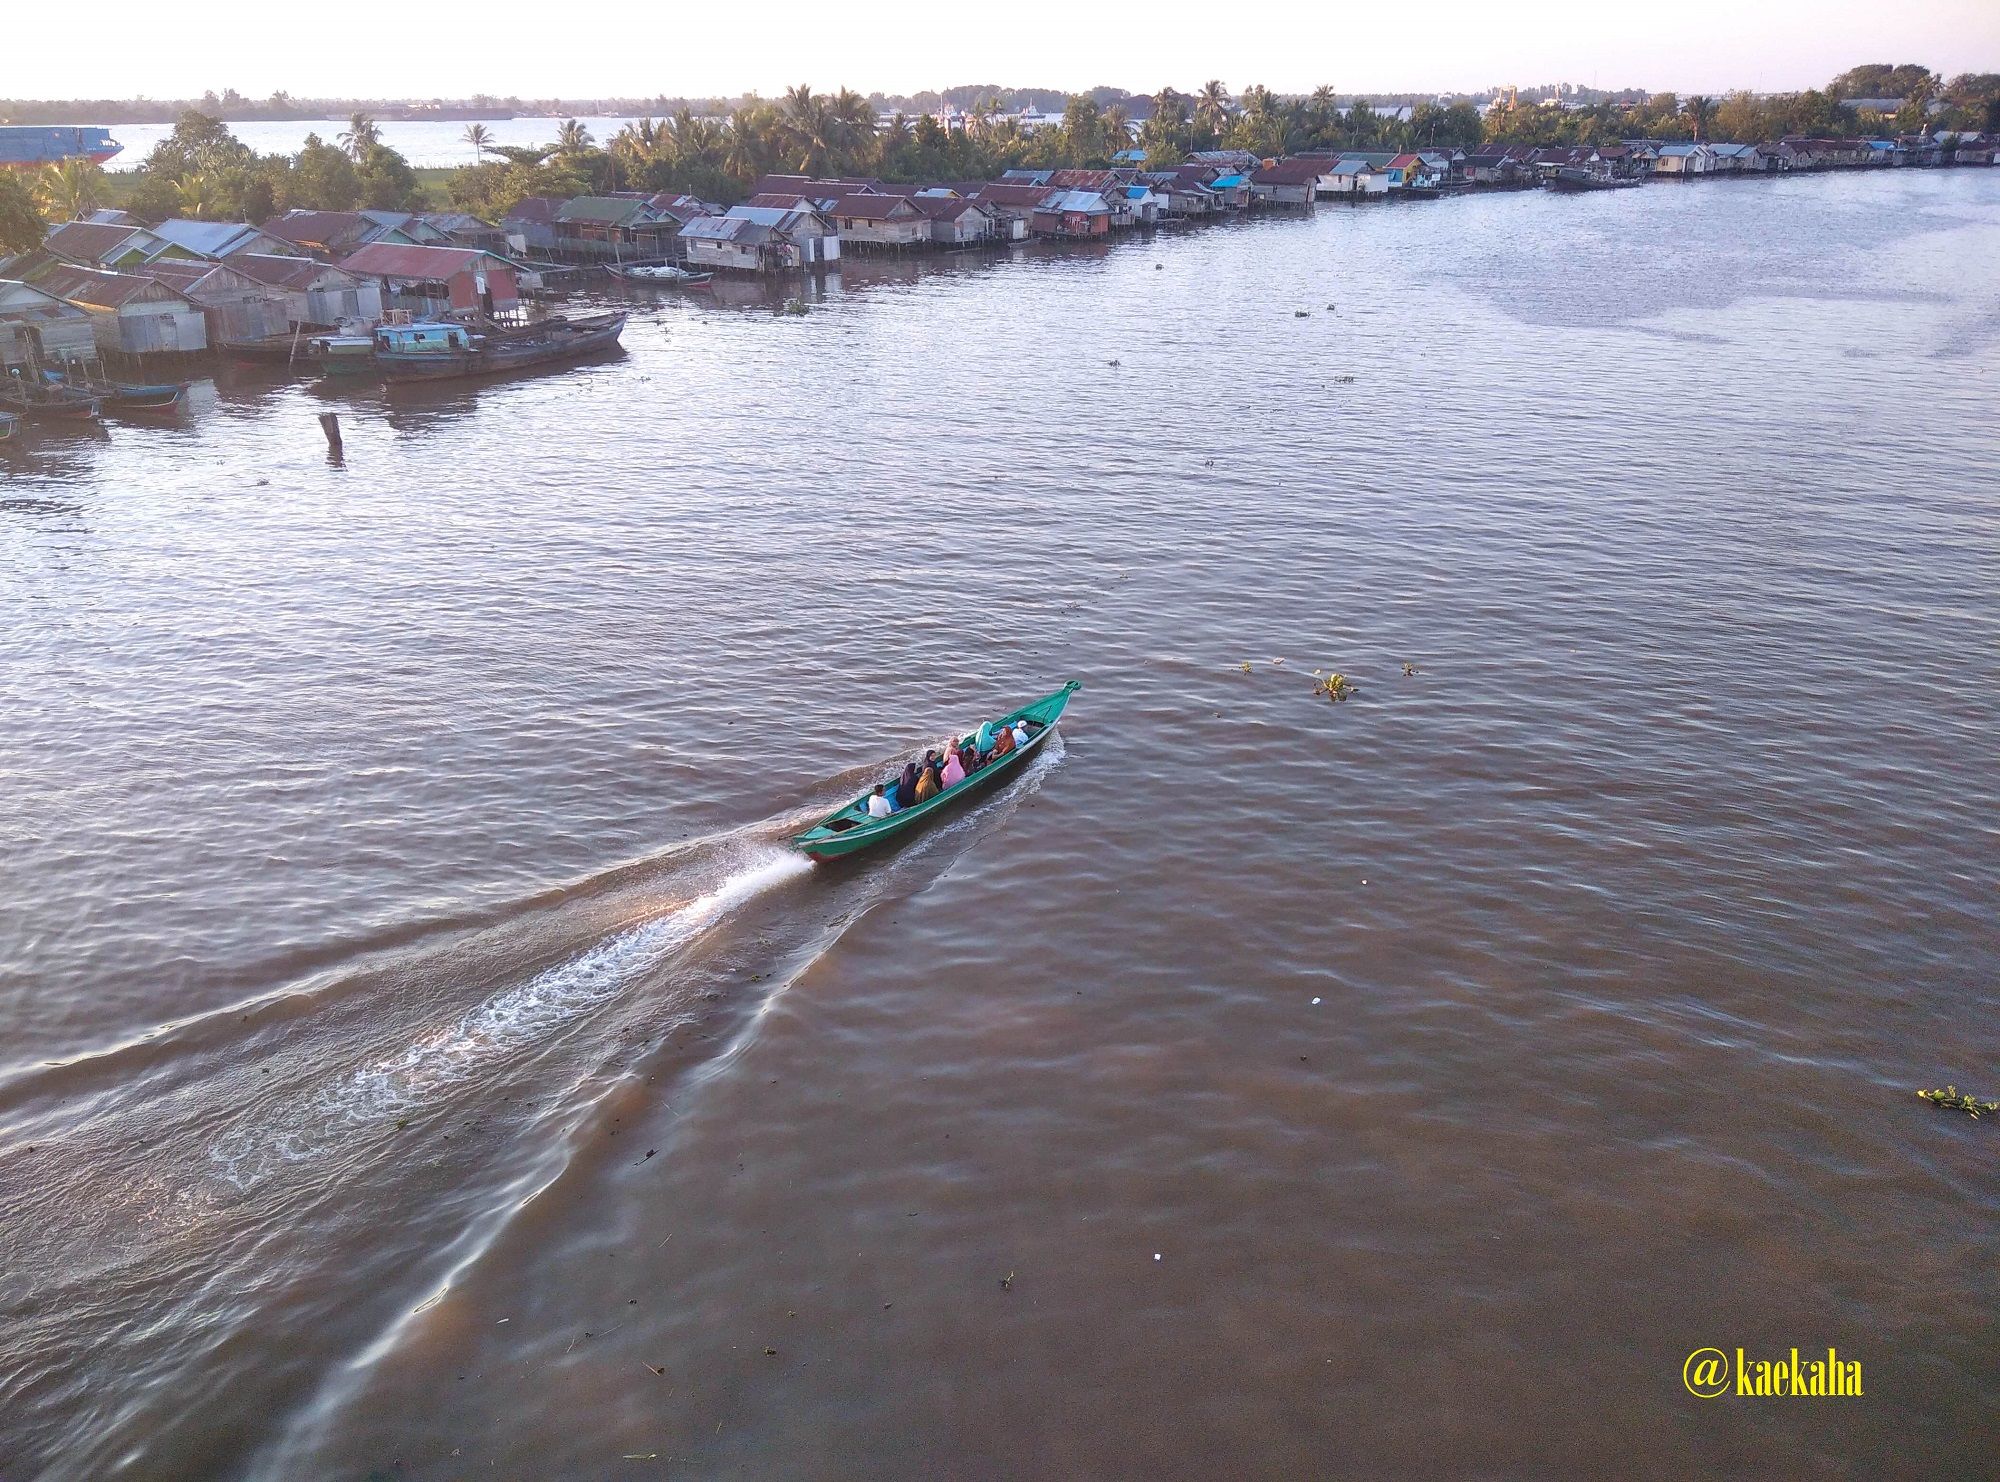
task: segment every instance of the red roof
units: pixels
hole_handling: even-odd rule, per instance
[[[272,286],[307,289],[324,274],[341,272],[338,268],[315,259],[263,254],[241,253],[230,260],[229,266],[258,281]]]
[[[303,246],[335,249],[375,229],[377,224],[357,212],[297,210],[266,221],[260,229],[266,233]]]
[[[553,225],[558,211],[567,202],[563,199],[543,197],[527,197],[519,201],[506,212],[502,222],[509,220]]]
[[[1097,170],[1070,168],[1054,170],[1050,175],[1049,186],[1066,190],[1083,190],[1103,193],[1122,183],[1124,178],[1120,173],[1109,170]]]
[[[1324,160],[1293,157],[1279,160],[1254,172],[1251,177],[1253,183],[1265,185],[1307,185],[1316,182],[1330,167]],[[1413,161],[1415,156],[1407,156]]]
[[[100,308],[116,309],[130,302],[172,298],[190,302],[180,290],[151,278],[67,264],[54,264],[35,273],[32,286],[79,304]]]
[[[95,262],[114,254],[141,232],[130,226],[73,221],[50,228],[45,245],[59,255]]]
[[[933,220],[954,220],[968,210],[978,209],[986,211],[979,201],[962,197],[916,196],[910,198],[910,203]]]
[[[444,281],[483,264],[493,268],[508,267],[504,260],[478,249],[456,247],[422,246],[378,242],[362,246],[339,264],[346,271],[376,276]]]
[[[1408,170],[1423,163],[1421,156],[1415,153],[1406,152],[1397,155],[1389,161],[1388,168]]]

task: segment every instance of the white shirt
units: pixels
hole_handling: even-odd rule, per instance
[[[884,818],[891,816],[893,810],[886,796],[879,794],[871,794],[868,800],[868,811],[871,817]]]
[[[1017,723],[1013,730],[1016,748],[1027,746],[1030,738],[1025,726]]]

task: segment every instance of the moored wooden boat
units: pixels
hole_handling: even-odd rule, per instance
[[[455,324],[433,323],[378,327],[375,335],[374,364],[388,382],[403,382],[503,375],[614,348],[628,317],[622,311],[574,318],[556,316],[519,329],[479,331]]]
[[[105,409],[115,414],[150,415],[161,416],[172,415],[180,411],[189,387],[183,383],[142,384],[110,383],[105,386],[94,388],[102,397]]]
[[[22,420],[15,413],[0,410],[0,442],[4,442],[15,436]]]
[[[187,383],[127,383],[69,372],[44,371],[44,382],[47,387],[97,397],[103,411],[118,415],[171,416],[180,410],[189,388]]]
[[[98,420],[102,411],[102,401],[96,395],[65,385],[39,385],[18,375],[0,381],[0,410],[10,411],[29,421],[79,422]]]
[[[924,801],[881,818],[871,817],[867,809],[872,788],[792,838],[791,844],[818,861],[846,856],[921,827],[926,821],[1022,770],[1026,760],[1053,734],[1072,694],[1082,686],[1073,680],[1055,692],[1007,714],[994,722],[995,728],[1025,720],[1031,733],[1026,744],[991,762],[953,786]]]
[[[712,273],[697,272],[674,264],[625,266],[607,265],[607,270],[615,277],[623,281],[644,283],[656,286],[679,287],[692,287],[708,283],[713,277]]]

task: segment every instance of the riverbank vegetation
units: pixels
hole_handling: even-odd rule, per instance
[[[618,190],[685,193],[725,204],[741,200],[757,176],[771,172],[909,180],[991,179],[1009,168],[1103,167],[1117,151],[1140,148],[1151,167],[1177,164],[1193,151],[1236,148],[1264,157],[1323,149],[1370,150],[1497,145],[1599,145],[1625,138],[1762,140],[1797,135],[1917,133],[1942,128],[2000,129],[2000,74],[1965,75],[1947,82],[1921,67],[1878,64],[1849,70],[1824,88],[1783,95],[1605,97],[1602,101],[1512,101],[1482,113],[1469,101],[1425,101],[1392,110],[1338,96],[1330,86],[1287,97],[1255,84],[1235,95],[1218,79],[1189,94],[1169,87],[1144,97],[1102,89],[1069,97],[1057,121],[1030,128],[1001,89],[971,96],[955,128],[928,114],[882,116],[880,101],[846,89],[820,94],[801,84],[773,100],[750,96],[725,112],[700,112],[690,104],[663,116],[644,116],[601,139],[575,117],[559,122],[549,143],[533,149],[499,145],[478,121],[467,122],[463,137],[476,156],[471,166],[420,171],[384,142],[375,116],[357,109],[331,141],[311,134],[296,154],[259,155],[237,140],[217,114],[189,108],[136,171],[111,175],[76,160],[48,168],[36,181],[35,206],[46,220],[65,220],[108,204],[142,217],[261,221],[286,209],[458,209],[496,220],[527,196],[567,197]],[[1843,99],[1895,98],[1893,114],[1843,106]]]

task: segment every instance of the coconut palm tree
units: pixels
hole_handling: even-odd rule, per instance
[[[1693,95],[1684,100],[1683,111],[1691,126],[1695,143],[1703,142],[1707,127],[1715,112],[1715,105],[1712,99],[1699,95]]]
[[[216,209],[216,187],[213,178],[204,173],[193,173],[182,177],[175,182],[175,189],[181,214],[186,218],[198,220],[209,219]]]
[[[367,153],[381,143],[379,128],[371,116],[364,112],[356,111],[350,117],[348,129],[338,136],[339,145],[356,161],[360,161]]]
[[[735,112],[727,128],[722,146],[722,166],[730,175],[745,181],[753,180],[764,172],[770,156],[770,140],[758,113],[748,107]]]
[[[483,163],[483,155],[493,142],[492,135],[485,125],[480,123],[471,123],[465,130],[461,139],[475,149],[476,163]]]
[[[97,208],[103,199],[104,173],[97,165],[86,159],[72,157],[46,166],[41,175],[37,194],[42,208],[50,220],[60,222],[79,219]]]
[[[1102,114],[1103,133],[1113,152],[1130,148],[1132,141],[1132,129],[1128,111],[1121,105],[1114,103],[1106,107]]]
[[[790,157],[796,161],[795,169],[809,175],[818,175],[832,167],[839,151],[838,124],[824,100],[814,95],[808,85],[802,84],[785,91],[783,131]]]
[[[555,149],[556,155],[577,155],[587,152],[592,148],[594,141],[589,129],[576,118],[568,118],[563,121],[557,131]]]
[[[1230,111],[1230,95],[1221,80],[1208,80],[1197,95],[1194,115],[1197,121],[1207,124],[1213,132],[1219,133],[1228,123]]]

